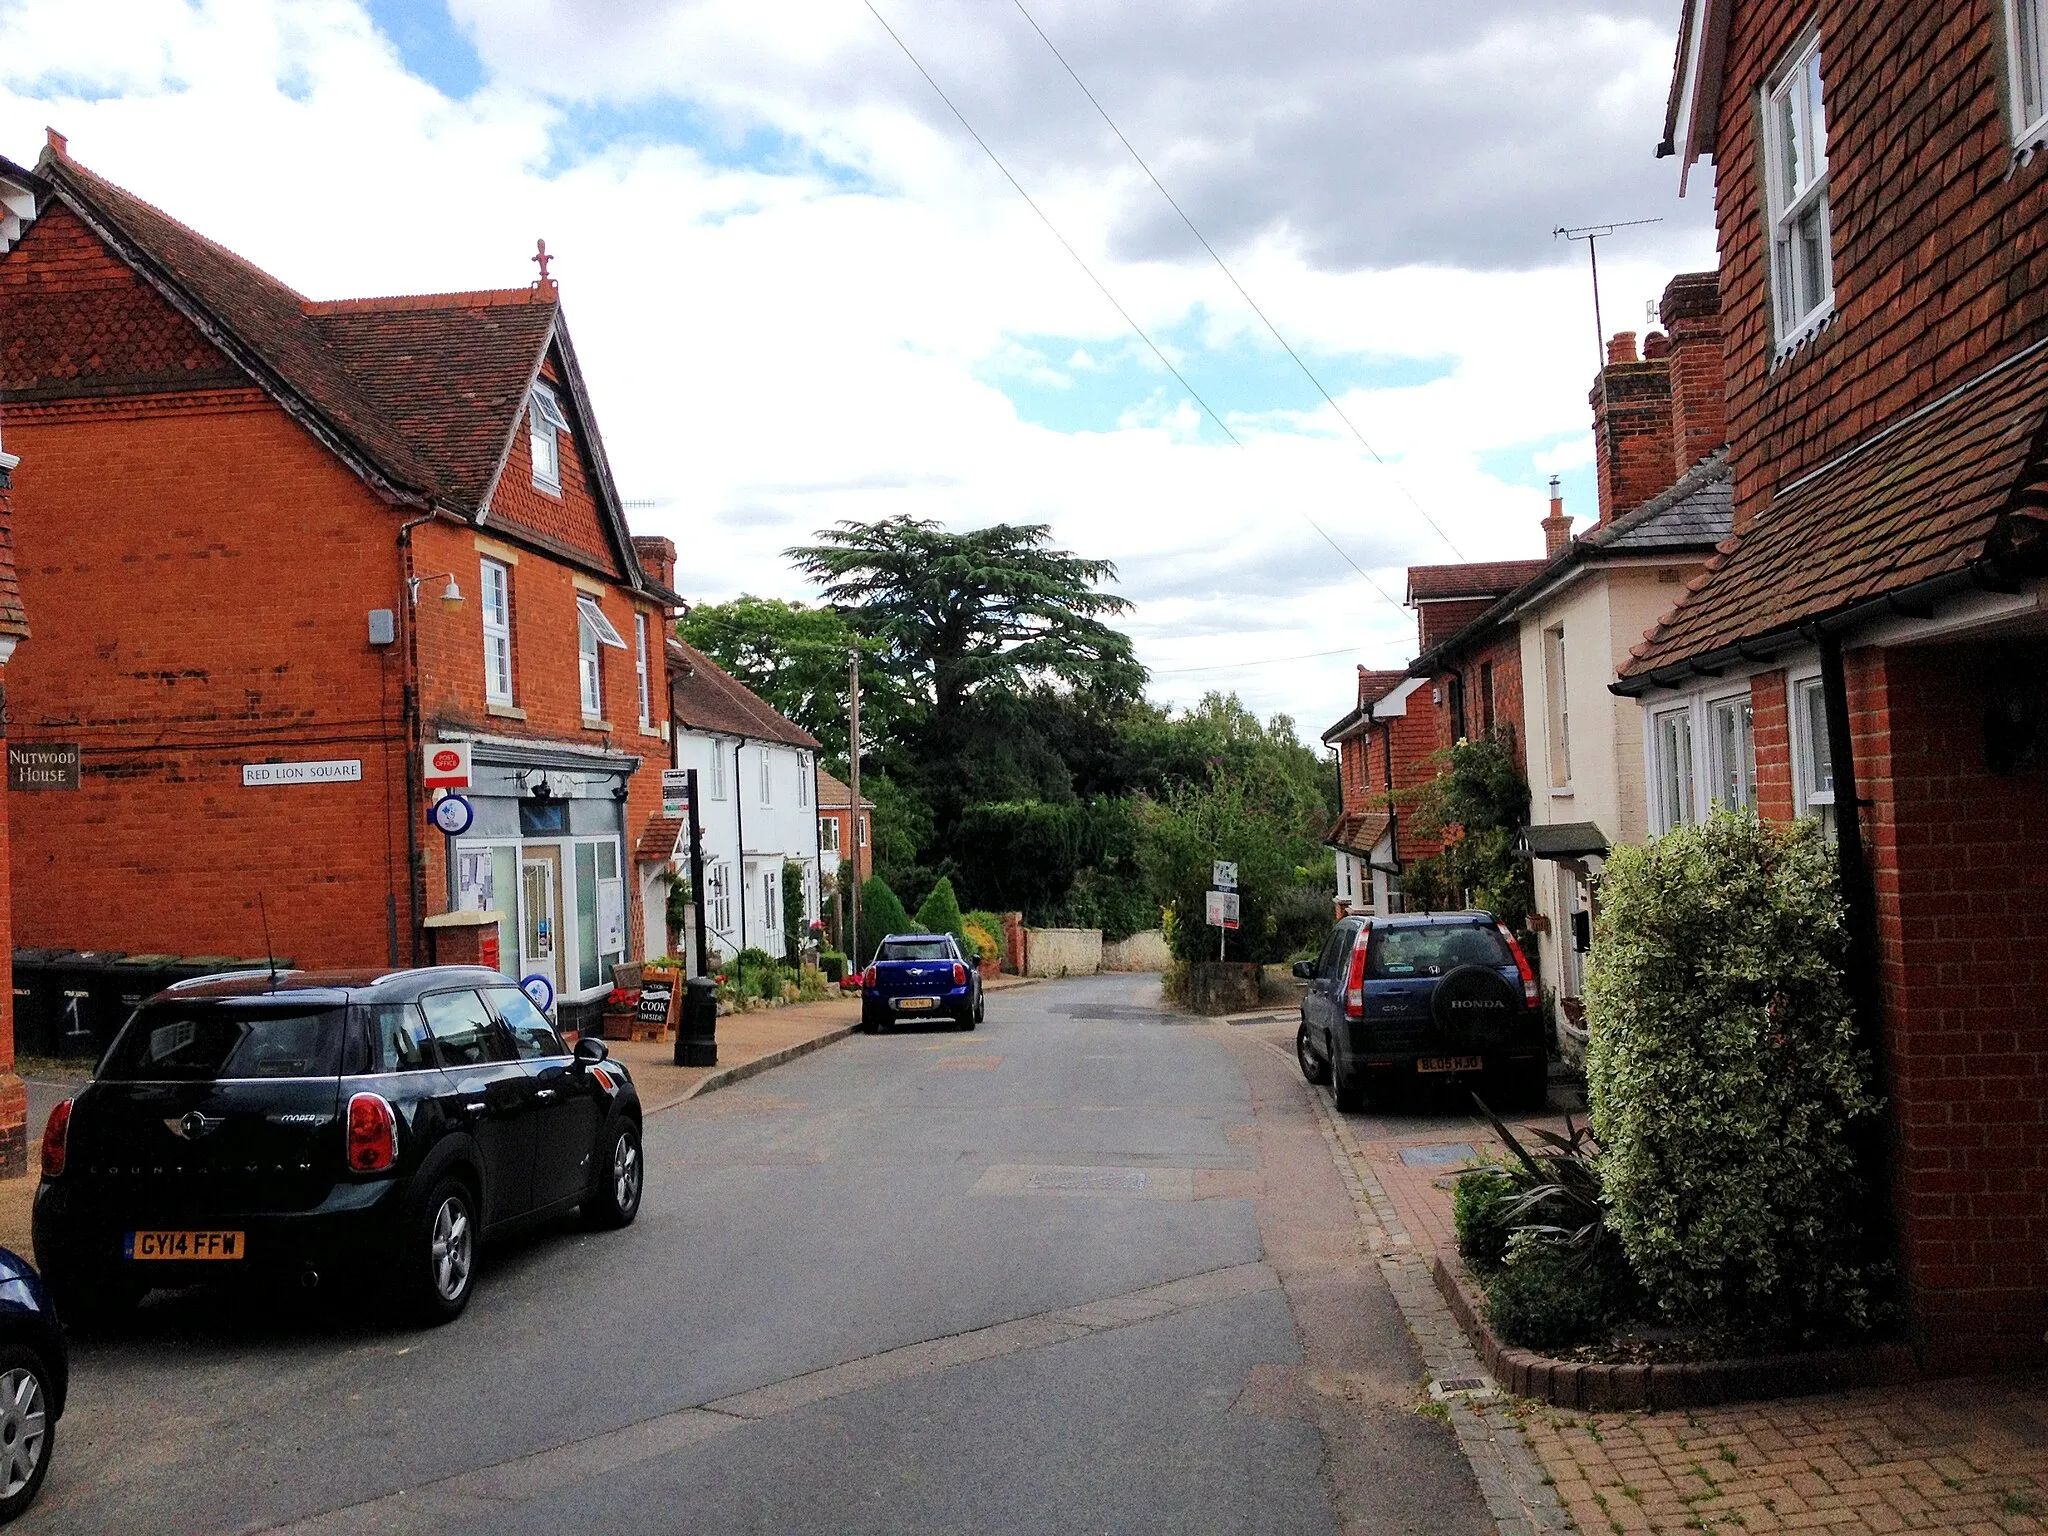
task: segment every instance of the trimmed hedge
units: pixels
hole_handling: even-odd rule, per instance
[[[1812,1335],[1864,1329],[1872,1323],[1880,1267],[1868,1257],[1861,1221],[1869,1206],[1851,1141],[1877,1110],[1868,1059],[1858,1046],[1843,978],[1845,928],[1831,850],[1812,820],[1785,827],[1719,811],[1702,825],[1677,829],[1641,848],[1616,847],[1607,864],[1587,985],[1589,1110],[1604,1153],[1601,1168],[1609,1221],[1649,1297],[1673,1320],[1735,1330]]]

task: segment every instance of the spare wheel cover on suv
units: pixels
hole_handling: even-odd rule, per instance
[[[1456,967],[1440,979],[1431,998],[1431,1013],[1438,1032],[1448,1047],[1482,1049],[1505,1044],[1511,1024],[1523,1010],[1519,991],[1495,971],[1481,965],[1469,964]]]

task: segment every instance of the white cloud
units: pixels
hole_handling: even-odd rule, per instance
[[[1339,399],[1392,469],[1373,460],[1303,384],[1276,401],[1266,372],[1229,359],[1271,349],[1259,322],[1176,228],[1036,41],[955,0],[900,0],[883,6],[1006,151],[1067,236],[1240,433],[1243,450],[1225,445],[1171,386],[1085,432],[1031,425],[998,387],[1091,388],[1138,348],[1122,321],[936,103],[857,2],[555,5],[539,0],[455,0],[484,64],[485,86],[457,101],[414,76],[352,0],[203,0],[196,5],[0,0],[0,152],[25,159],[56,122],[80,159],[316,296],[524,284],[535,237],[545,235],[624,496],[654,502],[635,519],[678,540],[688,594],[801,593],[779,551],[833,520],[909,512],[953,522],[1045,520],[1067,546],[1120,563],[1142,658],[1161,670],[1155,695],[1182,702],[1222,685],[1315,731],[1350,705],[1352,662],[1395,665],[1413,649],[1413,616],[1381,599],[1307,523],[1312,517],[1395,598],[1407,563],[1455,558],[1414,507],[1422,504],[1469,559],[1540,554],[1541,473],[1583,473],[1593,343],[1583,269],[1556,264],[1546,228],[1487,232],[1410,176],[1378,164],[1382,202],[1362,201],[1380,117],[1344,114],[1345,95],[1366,75],[1420,103],[1478,72],[1498,95],[1517,79],[1536,83],[1457,141],[1446,174],[1504,179],[1557,200],[1559,221],[1606,178],[1633,199],[1594,212],[1636,215],[1659,105],[1672,19],[1617,0],[1611,16],[1434,7],[1430,27],[1399,6],[1333,35],[1403,43],[1407,56],[1327,61],[1334,7],[1220,5],[1158,37],[1156,7],[1047,5],[1038,14],[1102,91],[1133,103],[1128,130],[1147,139],[1278,325],[1311,355],[1427,363],[1417,382],[1346,390]],[[1652,209],[1688,217],[1663,243],[1602,251],[1607,314],[1634,317],[1676,266],[1711,264],[1698,215],[1662,193]],[[636,129],[565,165],[559,149],[577,103],[659,114],[692,102],[701,144]],[[1603,70],[1572,131],[1531,125],[1561,109],[1546,81],[1591,59]],[[732,147],[766,126],[800,152],[736,156]],[[1344,648],[1358,652],[1227,672],[1184,670]],[[1497,188],[1463,200],[1501,220]]]

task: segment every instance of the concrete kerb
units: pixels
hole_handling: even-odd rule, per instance
[[[1347,1124],[1324,1093],[1306,1089],[1322,1120],[1326,1141],[1367,1234],[1367,1242],[1415,1340],[1430,1381],[1429,1398],[1443,1406],[1501,1536],[1528,1536],[1573,1528],[1572,1516],[1560,1501],[1489,1370],[1436,1286],[1430,1261],[1419,1252]]]

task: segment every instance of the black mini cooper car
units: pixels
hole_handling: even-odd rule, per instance
[[[53,1109],[45,1134],[33,1225],[36,1256],[63,1319],[88,1323],[132,1307],[148,1289],[259,1275],[313,1287],[342,1272],[391,1288],[424,1321],[450,1321],[467,1305],[481,1238],[578,1208],[593,1225],[620,1227],[635,1219],[642,1194],[641,1106],[627,1071],[594,1039],[568,1050],[546,1017],[501,973],[465,966],[391,972],[249,973],[184,982],[149,999],[130,1017],[81,1093]]]

